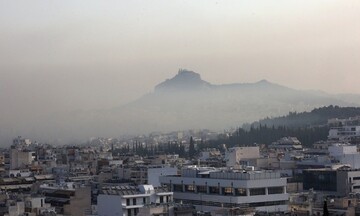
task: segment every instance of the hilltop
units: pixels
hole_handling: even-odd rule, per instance
[[[5,134],[9,137],[15,137],[19,135],[31,137],[40,141],[55,141],[61,143],[67,143],[73,141],[85,140],[92,136],[109,137],[117,137],[123,134],[142,134],[157,131],[165,132],[192,129],[209,129],[215,131],[219,131],[238,127],[247,122],[253,122],[260,119],[264,119],[262,125],[267,121],[266,117],[281,116],[291,113],[309,111],[315,108],[332,105],[337,106],[360,106],[356,101],[351,102],[350,98],[357,99],[356,95],[349,97],[333,95],[316,91],[303,91],[280,85],[266,80],[250,83],[213,84],[201,78],[201,74],[188,70],[181,69],[172,77],[161,82],[155,86],[153,91],[128,104],[110,109],[83,111],[76,111],[56,114],[36,119],[36,122],[25,122],[21,125],[16,125],[16,128],[8,128],[1,126],[6,130],[0,130],[1,135]],[[308,113],[298,118],[312,123],[314,116],[307,117]]]

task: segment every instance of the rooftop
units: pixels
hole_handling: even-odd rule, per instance
[[[240,169],[219,168],[209,167],[203,167],[191,166],[182,170],[182,177],[193,177],[202,178],[225,179],[245,180],[266,179],[273,179],[280,178],[280,172],[276,171],[267,170],[255,171],[248,171]]]

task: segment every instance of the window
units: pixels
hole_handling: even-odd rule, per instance
[[[127,212],[128,216],[131,216],[131,209],[128,209]]]
[[[146,198],[144,196],[143,200],[143,204],[146,204]]]
[[[163,196],[160,196],[160,203],[163,203],[164,201]]]
[[[182,185],[179,185],[175,184],[174,187],[174,191],[177,192],[182,192],[183,190],[183,189]]]
[[[265,188],[251,188],[250,190],[250,194],[251,196],[260,195],[265,195]]]
[[[284,193],[284,188],[282,187],[269,187],[268,190],[268,194],[280,194]]]
[[[209,187],[209,190],[210,194],[219,194],[219,187]]]
[[[207,193],[207,186],[197,186],[197,192],[200,193]]]
[[[195,190],[195,186],[191,184],[192,185],[187,185],[185,186],[185,190],[188,192],[194,192]]]
[[[130,199],[126,199],[126,205],[129,206],[130,204]]]
[[[133,205],[136,205],[137,201],[136,203],[136,198],[133,198]]]
[[[233,195],[233,188],[229,187],[223,187],[222,189],[222,193],[225,195]]]
[[[247,193],[245,188],[236,188],[235,191],[235,195],[238,196],[247,196]]]
[[[252,207],[270,206],[281,205],[286,205],[287,203],[287,201],[283,200],[281,201],[274,201],[264,202],[250,203],[249,206]]]
[[[360,180],[360,177],[353,177],[353,180]]]

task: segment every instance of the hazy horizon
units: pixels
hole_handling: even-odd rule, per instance
[[[296,89],[319,90],[331,93],[347,93],[360,94],[360,87],[357,82],[360,78],[360,2],[355,0],[343,1],[262,1],[258,0],[244,1],[94,1],[14,1],[0,1],[0,100],[2,104],[0,108],[0,120],[5,124],[16,125],[40,119],[50,114],[81,110],[111,109],[135,100],[152,91],[155,85],[174,76],[179,68],[185,68],[201,74],[202,79],[214,84],[241,83],[250,83],[265,79],[275,83]],[[11,129],[16,135],[17,129]]]

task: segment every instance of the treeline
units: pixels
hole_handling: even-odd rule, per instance
[[[247,130],[240,128],[231,134],[223,134],[219,135],[218,139],[205,141],[201,141],[196,143],[191,139],[190,140],[189,150],[186,149],[184,144],[179,143],[176,141],[165,143],[160,143],[156,145],[145,145],[135,142],[134,144],[126,146],[120,149],[116,149],[114,153],[125,154],[135,154],[143,156],[149,156],[159,154],[177,154],[181,157],[193,159],[201,150],[208,148],[216,148],[222,151],[224,150],[223,144],[226,144],[226,148],[238,146],[250,146],[256,144],[264,144],[268,145],[282,137],[289,136],[297,137],[302,143],[304,147],[311,147],[313,143],[322,140],[326,140],[328,135],[329,127],[325,126],[324,127],[292,128],[283,126],[275,127],[276,126],[269,127],[265,125],[261,126]]]
[[[360,107],[342,107],[330,105],[325,107],[317,108],[309,112],[303,112],[299,113],[295,112],[291,112],[285,116],[273,118],[266,118],[251,124],[244,124],[242,128],[249,129],[252,127],[258,127],[261,125],[266,125],[270,126],[274,125],[276,127],[282,126],[294,128],[303,127],[310,127],[323,125],[327,124],[328,119],[335,118],[344,119],[356,116],[360,116]]]
[[[142,144],[136,141],[121,148],[113,150],[113,154],[115,155],[120,154],[136,154],[142,156],[150,156],[160,154],[177,154],[181,157],[186,158],[193,158],[198,152],[198,151],[203,148],[199,147],[203,144],[203,140],[197,144],[198,148],[195,149],[195,141],[194,143],[192,136],[189,141],[189,145],[188,150],[186,150],[185,145],[177,141],[172,141],[165,143],[159,143],[155,145],[151,144]]]
[[[315,109],[310,112],[304,112],[300,113],[292,112],[285,116],[274,118],[268,118],[246,125],[232,133],[226,133],[219,135],[218,139],[207,141],[203,141],[196,143],[191,139],[190,142],[189,151],[187,151],[184,145],[175,141],[165,143],[161,143],[157,145],[145,145],[135,142],[131,147],[130,145],[126,146],[121,149],[117,149],[116,152],[121,154],[126,153],[134,153],[140,155],[170,154],[179,154],[180,157],[191,158],[195,157],[198,152],[206,148],[217,148],[224,151],[223,144],[226,144],[226,147],[245,146],[256,144],[264,144],[268,145],[281,138],[287,136],[297,137],[302,143],[304,147],[309,147],[316,142],[322,140],[326,140],[330,129],[327,123],[328,119],[335,118],[343,119],[356,116],[360,116],[360,107],[342,107],[329,105],[329,106]]]
[[[221,146],[224,142],[228,147],[241,146],[252,145],[256,143],[259,144],[264,144],[268,145],[277,140],[283,137],[288,136],[297,137],[301,141],[303,145],[310,147],[314,143],[321,140],[326,140],[328,135],[329,127],[326,126],[322,127],[313,127],[297,128],[293,128],[282,126],[277,127],[273,126],[271,127],[259,125],[259,127],[255,128],[250,128],[250,130],[245,130],[240,128],[235,132],[229,135],[222,135],[216,140],[211,141],[208,145],[211,147]]]

